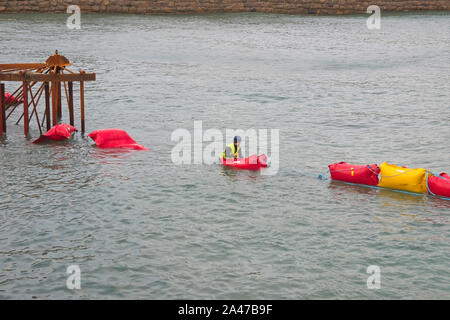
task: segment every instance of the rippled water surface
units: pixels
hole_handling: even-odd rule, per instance
[[[64,14],[0,14],[0,63],[43,61],[57,49],[74,63],[73,70],[80,68],[97,73],[97,82],[86,83],[87,131],[114,127],[123,129],[151,151],[121,152],[94,148],[89,138],[78,133],[67,143],[34,145],[23,137],[23,125],[13,125],[19,114],[8,120],[8,136],[0,145],[0,298],[42,299],[73,298],[108,299],[112,298],[323,299],[450,298],[449,254],[450,200],[354,186],[316,179],[318,174],[327,174],[327,164],[340,161],[361,164],[389,162],[412,167],[424,167],[436,172],[450,172],[450,50],[449,15],[441,13],[382,15],[381,30],[367,30],[365,16],[325,17],[253,14],[172,16],[82,15],[82,30],[67,30]],[[271,128],[280,130],[280,171],[274,176],[226,170],[217,165],[173,165],[171,133],[179,127],[192,131],[194,122],[202,120],[205,129]],[[66,289],[66,267],[73,264],[81,266],[81,291]],[[371,264],[381,268],[381,290],[368,290],[366,269]],[[37,126],[32,122],[31,137],[38,137]],[[15,90],[9,82],[6,91]],[[76,115],[79,128],[78,102]]]

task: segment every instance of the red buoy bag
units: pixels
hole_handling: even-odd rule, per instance
[[[428,175],[428,189],[430,194],[432,194],[440,196],[449,197],[450,199],[450,177],[447,173],[442,173],[438,176],[436,176]]]
[[[45,140],[50,140],[59,141],[67,139],[69,139],[74,132],[78,131],[75,127],[71,126],[72,125],[61,123],[63,124],[58,124],[52,127],[48,132],[41,136],[32,143],[38,143]]]
[[[7,92],[4,92],[5,103],[7,104],[14,101],[15,99],[16,101],[14,102],[23,102],[23,99],[17,100],[17,98]]]
[[[92,138],[99,148],[126,148],[140,150],[149,150],[143,146],[136,143],[136,141],[131,138],[128,133],[123,130],[119,129],[105,129],[101,130],[97,130],[92,132],[87,135]]]
[[[340,162],[329,165],[329,168],[332,180],[336,180],[345,182],[375,186],[378,184],[379,180],[378,175],[380,171],[377,164],[367,165],[356,165],[348,164],[344,162]]]

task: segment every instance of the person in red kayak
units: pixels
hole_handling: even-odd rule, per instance
[[[239,136],[235,136],[234,139],[234,143],[227,145],[222,155],[221,154],[221,158],[226,159],[232,159],[243,158],[240,146],[241,141],[241,137]]]

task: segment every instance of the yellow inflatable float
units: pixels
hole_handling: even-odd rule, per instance
[[[384,162],[379,166],[380,170],[380,180],[377,186],[380,187],[401,190],[417,193],[427,193],[426,174],[426,170],[422,168],[410,168],[402,167]]]

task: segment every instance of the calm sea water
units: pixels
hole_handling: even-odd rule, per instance
[[[124,129],[140,143],[149,148],[150,152],[125,152],[98,150],[86,135],[77,134],[67,143],[36,145],[23,138],[23,127],[8,121],[8,136],[0,145],[0,299],[104,299],[119,298],[158,299],[203,298],[222,299],[383,299],[450,298],[449,253],[450,201],[435,198],[341,184],[317,179],[317,174],[327,174],[327,164],[342,161],[358,164],[389,162],[412,167],[424,167],[436,172],[450,172],[450,50],[449,15],[445,13],[382,15],[381,30],[367,30],[365,16],[323,17],[252,14],[165,16],[106,15],[82,15],[82,30],[70,30],[65,27],[66,14],[0,14],[0,63],[43,61],[57,49],[74,63],[73,70],[80,68],[97,73],[97,81],[86,84],[87,131],[114,127]],[[179,127],[192,131],[194,121],[203,121],[203,128],[232,129],[264,128],[280,130],[280,170],[275,176],[225,170],[218,165],[173,165],[171,133]],[[66,289],[66,267],[77,264],[81,270],[81,290]],[[370,264],[381,267],[381,290],[368,290],[366,269]],[[37,126],[32,122],[32,138],[38,137]],[[15,90],[8,82],[7,91]]]

